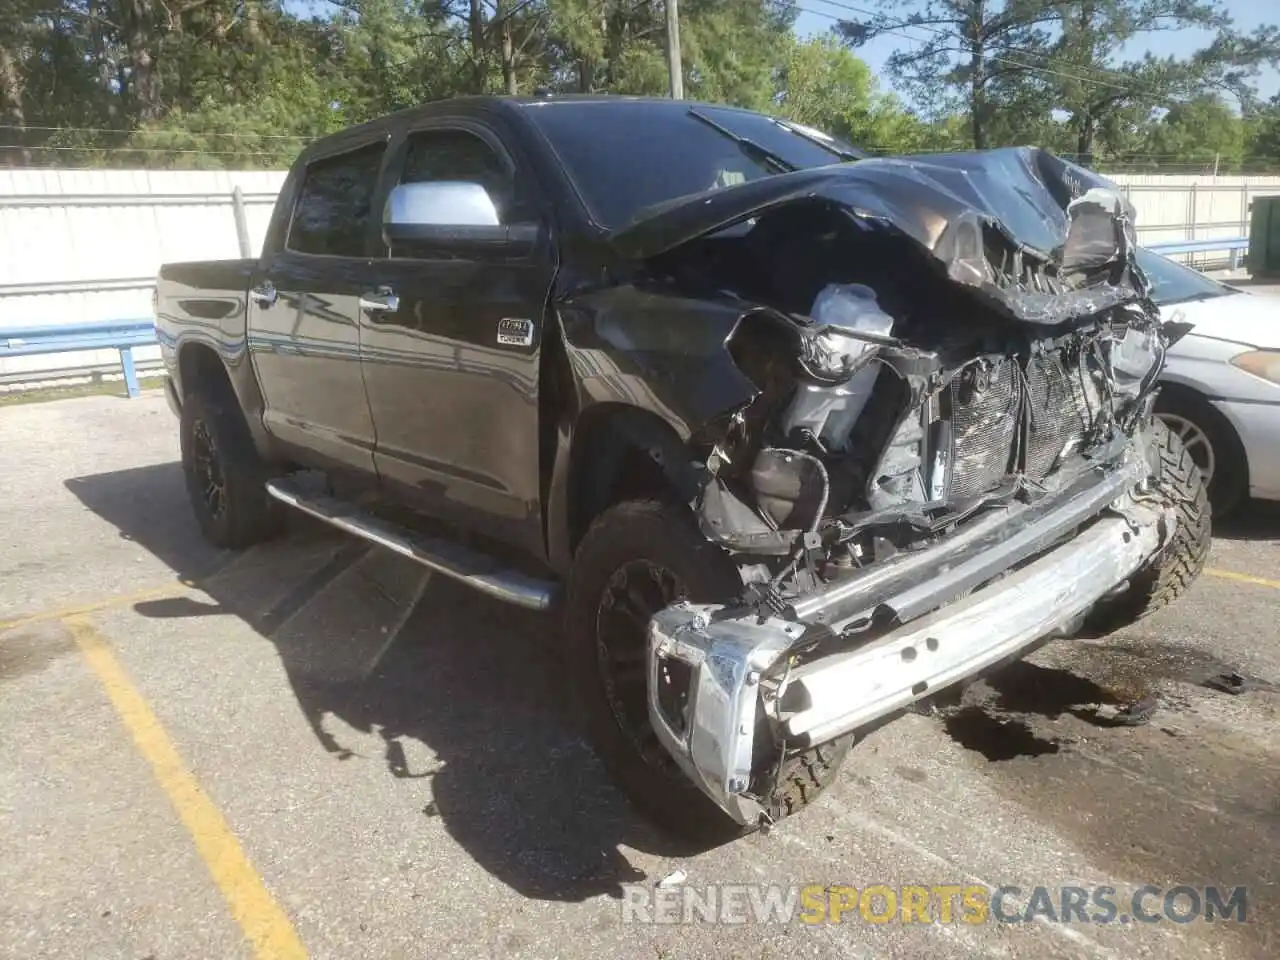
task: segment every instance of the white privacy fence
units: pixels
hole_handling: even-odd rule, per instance
[[[0,339],[7,328],[151,318],[154,278],[161,262],[254,256],[260,248],[285,172],[61,170],[41,169],[0,169]],[[115,351],[92,351],[73,354],[0,358],[0,384],[43,380],[60,372],[96,368],[119,369]],[[152,365],[159,355],[157,347],[137,349],[139,366]]]
[[[1255,197],[1280,194],[1280,176],[1242,176],[1121,174],[1110,177],[1125,190],[1136,209],[1136,224],[1140,240],[1145,243],[1185,240],[1204,240],[1247,236],[1249,232],[1249,205]]]
[[[150,317],[154,277],[161,262],[255,256],[260,249],[277,192],[285,179],[284,171],[159,171],[0,169],[0,338],[8,328]],[[1249,203],[1256,196],[1280,193],[1280,177],[1117,175],[1112,178],[1125,188],[1136,208],[1139,236],[1143,242],[1236,237],[1248,234]],[[0,384],[39,381],[92,366],[115,367],[114,352],[0,358]],[[158,348],[144,348],[136,354],[143,367],[158,356]]]

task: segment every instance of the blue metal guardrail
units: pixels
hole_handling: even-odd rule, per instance
[[[1163,255],[1178,254],[1190,254],[1206,252],[1220,252],[1225,251],[1230,253],[1229,265],[1232,270],[1239,266],[1241,254],[1246,250],[1249,244],[1249,237],[1237,237],[1200,240],[1158,242],[1143,244],[1147,249]]]
[[[0,358],[106,349],[117,349],[129,398],[135,398],[141,395],[132,351],[133,347],[150,345],[157,342],[154,320],[148,318],[29,328],[0,329]]]

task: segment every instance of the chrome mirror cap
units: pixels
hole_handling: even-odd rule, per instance
[[[437,181],[431,182],[400,184],[393,188],[388,197],[383,215],[383,226],[500,226],[500,219],[497,210],[487,190],[478,183],[460,181]]]

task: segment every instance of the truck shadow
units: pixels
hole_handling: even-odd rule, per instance
[[[207,593],[211,600],[183,597],[137,602],[134,612],[151,618],[239,617],[274,644],[300,707],[319,741],[337,763],[368,755],[371,741],[383,755],[377,760],[392,778],[419,781],[420,817],[440,819],[449,834],[489,873],[526,897],[567,901],[622,894],[620,884],[645,878],[619,851],[620,845],[666,858],[699,852],[642,821],[611,783],[573,723],[559,666],[556,618],[500,605],[442,577],[431,576],[407,604],[392,596],[370,568],[400,565],[401,579],[424,583],[418,567],[301,517],[292,518],[289,536],[239,555],[213,549],[202,540],[189,510],[180,465],[169,463],[72,479],[65,484],[89,509],[168,565],[184,581]],[[402,608],[389,642],[385,627],[392,604]],[[427,753],[408,741],[417,741],[434,754],[434,762],[408,760]],[[334,603],[350,608],[333,615]]]
[[[1229,515],[1221,519],[1215,518],[1213,524],[1213,535],[1215,539],[1250,541],[1266,541],[1280,539],[1280,501],[1266,501],[1247,499]]]

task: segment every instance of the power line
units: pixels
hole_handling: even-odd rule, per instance
[[[150,132],[163,133],[182,133],[195,136],[242,138],[250,138],[262,140],[286,140],[293,141],[302,140],[309,141],[317,138],[306,135],[290,135],[223,132],[207,131],[171,131],[167,130],[151,131],[140,129],[93,127],[0,124],[0,130],[10,130],[71,133],[116,134],[131,135]]]
[[[108,153],[136,153],[181,154],[205,156],[232,156],[236,157],[253,156],[276,157],[277,154],[267,151],[218,151],[177,148],[85,145],[79,146],[62,146],[7,144],[0,146],[0,150],[21,151]]]

